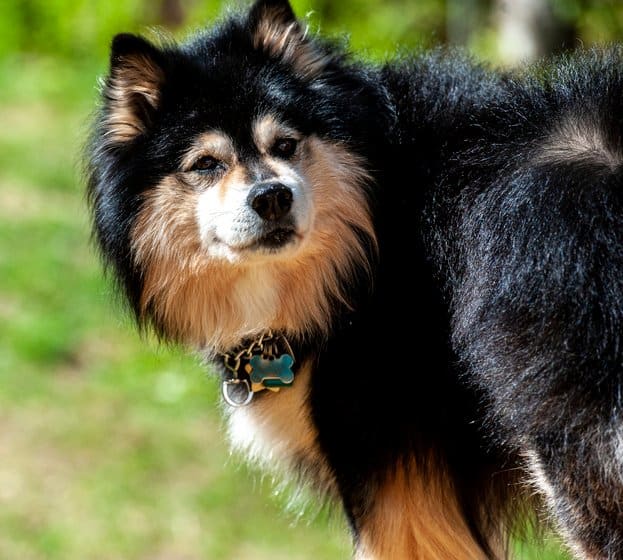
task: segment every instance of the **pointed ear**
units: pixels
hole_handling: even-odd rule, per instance
[[[307,78],[312,78],[320,73],[328,61],[328,56],[306,35],[306,30],[297,19],[288,0],[256,0],[249,11],[248,24],[253,40],[254,47],[262,50],[274,58],[278,58],[291,65],[300,76]]]
[[[131,141],[148,130],[159,104],[161,88],[164,82],[163,57],[161,52],[149,42],[137,36],[129,34],[120,34],[113,39],[110,62],[110,73],[104,89],[105,105],[105,119],[106,137],[111,143],[120,144]]]
[[[252,6],[249,13],[249,19],[251,26],[256,25],[263,19],[267,17],[275,21],[279,20],[285,25],[296,22],[296,18],[292,8],[288,0],[257,0]]]

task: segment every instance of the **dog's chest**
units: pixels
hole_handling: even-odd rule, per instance
[[[313,483],[324,491],[332,492],[334,482],[325,458],[318,444],[317,431],[312,419],[309,401],[311,370],[310,364],[303,364],[298,370],[292,386],[283,388],[277,393],[268,392],[253,400],[249,406],[231,409],[228,414],[228,433],[233,448],[242,452],[252,461],[271,471],[278,469],[290,474],[305,471],[306,476],[313,474]]]

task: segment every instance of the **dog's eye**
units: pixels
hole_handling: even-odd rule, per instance
[[[297,145],[297,141],[292,138],[281,138],[275,142],[272,151],[273,155],[284,159],[288,159],[292,157],[296,151]]]
[[[203,156],[196,160],[190,170],[199,172],[204,173],[212,173],[221,169],[225,166],[223,163],[217,159],[211,156]]]

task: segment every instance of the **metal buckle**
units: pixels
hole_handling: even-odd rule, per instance
[[[248,381],[245,379],[234,378],[234,379],[227,380],[222,383],[222,391],[223,397],[227,404],[235,408],[243,407],[249,404],[253,398],[254,393],[252,391]],[[240,401],[235,400],[230,394],[229,388],[233,385],[236,386],[243,385],[247,393],[246,397]]]

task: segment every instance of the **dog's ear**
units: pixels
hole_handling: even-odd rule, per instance
[[[110,62],[110,73],[104,89],[106,138],[112,143],[119,144],[131,141],[147,130],[159,105],[161,88],[165,79],[162,53],[154,46],[143,38],[129,34],[119,34],[113,39]]]
[[[279,20],[285,25],[296,22],[296,18],[293,10],[288,0],[257,0],[250,9],[249,18],[251,25],[256,25],[263,19],[268,16],[274,20]]]
[[[282,60],[293,67],[300,76],[307,78],[312,78],[318,75],[325,67],[328,61],[326,53],[307,36],[306,29],[297,19],[288,0],[257,0],[250,9],[248,23],[255,47],[266,52],[271,56]]]

